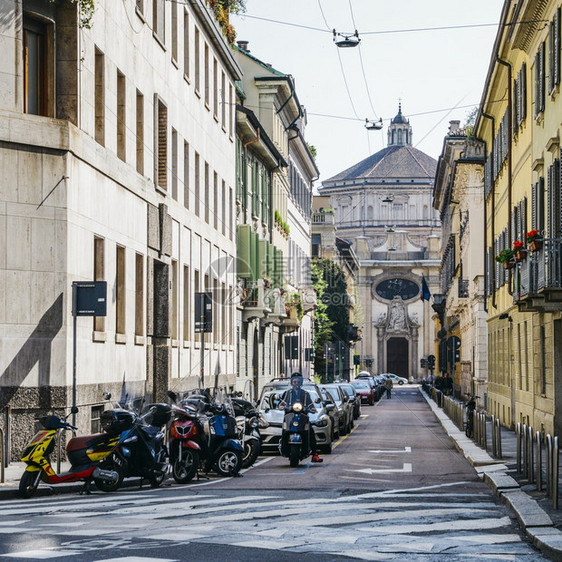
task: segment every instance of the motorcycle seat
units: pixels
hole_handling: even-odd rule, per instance
[[[99,433],[99,434],[77,437],[73,437],[68,443],[66,449],[68,452],[84,449],[100,443],[104,441],[108,438],[108,434],[104,433]]]

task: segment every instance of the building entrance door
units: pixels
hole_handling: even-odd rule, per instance
[[[409,378],[409,344],[407,339],[403,338],[390,338],[387,342],[387,372],[393,373],[402,377]]]

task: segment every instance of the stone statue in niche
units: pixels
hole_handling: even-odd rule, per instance
[[[401,297],[396,296],[393,300],[389,306],[387,330],[396,331],[403,331],[407,330],[406,311],[406,307]]]

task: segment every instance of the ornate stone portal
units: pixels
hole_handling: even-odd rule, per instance
[[[387,305],[387,312],[380,315],[374,325],[377,336],[377,354],[379,359],[380,371],[393,372],[398,375],[407,377],[411,367],[418,357],[418,335],[420,327],[415,313],[411,315],[408,314],[408,307],[401,297],[397,296]]]

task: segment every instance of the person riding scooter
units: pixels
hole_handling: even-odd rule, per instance
[[[290,407],[293,403],[298,402],[302,403],[304,410],[312,413],[316,413],[316,409],[308,392],[302,388],[303,380],[301,373],[296,372],[291,375],[291,388],[286,391],[283,396],[279,406],[280,409],[284,409]],[[317,463],[322,463],[323,459],[317,453],[315,433],[311,425],[309,432],[309,437],[310,447],[312,454],[312,462]]]

